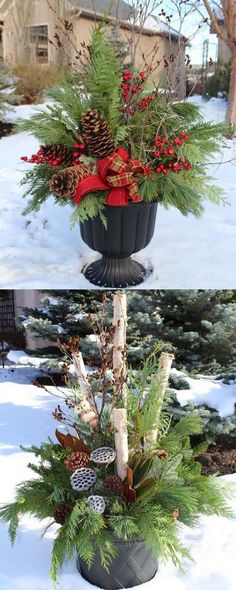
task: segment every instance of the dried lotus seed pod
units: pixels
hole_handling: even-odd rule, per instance
[[[90,457],[93,462],[99,464],[109,464],[113,462],[115,460],[116,456],[116,452],[113,448],[109,447],[100,447],[92,452]]]
[[[92,511],[94,511],[101,514],[104,513],[106,506],[105,501],[103,497],[98,495],[92,495],[88,497],[88,501],[89,509]]]
[[[88,468],[80,468],[75,471],[70,478],[71,484],[73,489],[80,492],[86,491],[90,489],[96,482],[97,478],[96,474],[92,469]]]

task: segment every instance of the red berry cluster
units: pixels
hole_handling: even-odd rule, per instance
[[[181,131],[178,137],[175,137],[171,140],[166,137],[162,136],[157,136],[154,143],[155,147],[153,151],[154,157],[154,166],[155,170],[159,173],[166,174],[171,171],[178,172],[184,169],[189,170],[191,169],[191,164],[182,157],[178,157],[177,148],[182,146],[184,142],[189,140],[189,136],[183,131]]]
[[[134,102],[134,98],[141,92],[143,85],[147,78],[147,74],[143,71],[140,71],[135,78],[129,70],[125,70],[123,73],[123,81],[121,85],[122,91],[122,96],[125,102],[124,111],[128,112],[130,115],[134,115],[135,111],[135,107],[136,99]],[[138,108],[145,109],[149,104],[153,98],[153,96],[149,95],[137,103]],[[151,70],[151,68],[148,69]]]
[[[27,156],[22,156],[20,159],[25,162],[35,164],[41,164],[45,163],[51,167],[55,167],[63,165],[64,160],[62,156],[55,157],[49,154],[44,156],[42,149],[39,149],[37,153],[28,158]],[[80,164],[80,159],[81,155],[83,155],[86,148],[85,144],[79,143],[75,143],[74,148],[72,166],[76,166],[76,165]]]
[[[85,144],[81,143],[76,143],[74,146],[73,161],[72,166],[80,164],[80,159],[79,159],[84,153],[86,148]]]

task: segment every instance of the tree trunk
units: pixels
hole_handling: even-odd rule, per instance
[[[231,74],[230,85],[228,101],[228,106],[226,116],[226,121],[232,125],[236,125],[236,45],[233,49],[232,56],[232,69]]]

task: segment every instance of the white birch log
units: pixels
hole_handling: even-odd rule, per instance
[[[168,384],[171,367],[174,355],[167,353],[162,353],[159,360],[158,371],[158,376],[161,380],[161,387],[159,393],[159,404],[157,412],[156,421],[158,425],[160,416],[164,398],[165,394]],[[149,431],[145,438],[145,449],[147,450],[155,445],[157,440],[158,434],[158,428]]]
[[[127,469],[129,453],[128,450],[128,438],[127,417],[127,413],[126,409],[122,408],[113,408],[113,420],[115,436],[116,461],[117,465],[117,473],[122,480],[123,481],[127,476]]]
[[[127,297],[125,292],[118,292],[114,295],[113,302],[113,325],[114,329],[113,352],[113,371],[116,391],[120,389],[121,398],[122,396],[125,401],[126,397],[126,389],[125,385],[126,373],[126,336],[127,314]]]
[[[82,355],[80,351],[72,354],[72,360],[74,364],[77,378],[83,397],[78,403],[75,407],[75,411],[79,416],[81,421],[88,425],[94,430],[96,430],[99,424],[99,420],[98,415],[96,409],[94,405],[92,392],[89,383]]]

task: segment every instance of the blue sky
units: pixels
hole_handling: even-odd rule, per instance
[[[204,40],[209,39],[209,58],[211,57],[215,61],[217,58],[217,36],[213,34],[210,34],[210,29],[208,25],[205,25],[199,29],[199,24],[202,20],[200,15],[195,10],[184,19],[182,31],[190,40],[191,46],[188,51],[191,57],[192,64],[202,64],[202,53]],[[179,30],[179,17],[173,1],[168,0],[163,3],[163,8],[166,4],[166,13],[174,15],[171,21],[171,25],[176,29]],[[206,11],[203,7],[202,10],[203,14],[206,15]],[[156,11],[157,15],[160,11]]]
[[[202,64],[202,53],[204,40],[209,39],[209,58],[211,57],[215,61],[217,58],[217,39],[216,35],[210,34],[209,26],[204,24],[204,28],[198,28],[200,21],[202,20],[200,15],[196,11],[192,11],[185,19],[181,31],[186,37],[190,39],[191,44],[191,48],[188,49],[188,53],[190,54],[192,63],[195,64]],[[154,14],[163,20],[163,17],[158,15],[160,14],[162,7],[168,15],[173,14],[170,25],[177,30],[179,30],[179,18],[176,3],[179,5],[178,0],[173,1],[171,0],[163,0],[163,2],[160,1],[160,7],[156,9],[153,13]],[[201,5],[201,9],[204,15],[207,14],[202,1]],[[184,5],[181,8],[182,11],[190,9]],[[133,4],[133,0],[126,0],[128,3]],[[153,0],[153,5],[156,4],[157,0]],[[138,0],[136,0],[136,5],[138,4]],[[151,7],[151,0],[150,5]]]

